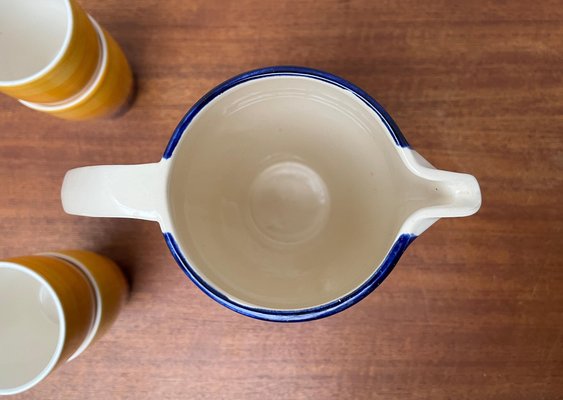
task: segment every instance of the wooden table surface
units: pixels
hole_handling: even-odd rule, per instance
[[[132,280],[131,299],[111,332],[75,361],[64,366],[20,399],[413,399],[563,399],[563,125],[563,4],[559,1],[350,1],[83,0],[81,4],[119,40],[135,71],[140,91],[131,111],[116,120],[70,123],[27,109],[5,96],[0,97],[0,214],[1,258],[61,248],[87,248],[106,254],[122,265]],[[441,169],[469,172],[479,178],[484,204],[476,217],[438,221],[408,249],[394,271],[378,290],[351,309],[323,320],[292,325],[261,322],[238,315],[212,301],[187,280],[170,255],[156,224],[142,221],[80,218],[63,213],[58,192],[66,170],[82,165],[157,162],[175,126],[187,109],[210,88],[235,74],[258,67],[278,64],[303,65],[330,71],[356,83],[377,98],[396,120],[414,148]]]

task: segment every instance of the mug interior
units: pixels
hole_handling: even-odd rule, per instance
[[[89,19],[93,26],[98,36],[100,48],[100,55],[96,69],[90,81],[82,90],[72,97],[59,102],[45,104],[19,100],[24,105],[35,110],[45,112],[53,112],[69,110],[87,102],[99,88],[107,74],[109,62],[109,54],[108,43],[104,32],[100,25],[89,15]]]
[[[32,80],[53,65],[61,55],[69,40],[72,23],[72,15],[68,0],[0,0],[0,26],[2,31],[0,35],[0,54],[2,54],[2,61],[0,65],[0,84],[17,84]]]
[[[38,274],[15,263],[1,262],[0,268],[0,394],[12,394],[21,392],[30,388],[43,379],[55,366],[62,351],[65,336],[64,317],[62,307],[52,287]]]
[[[399,234],[402,223],[414,210],[413,197],[420,196],[424,183],[408,169],[400,158],[397,146],[380,117],[355,94],[343,87],[310,77],[273,75],[262,77],[239,84],[223,92],[202,108],[189,124],[176,147],[168,180],[168,199],[174,237],[193,270],[215,289],[236,303],[255,308],[274,310],[300,310],[323,305],[345,296],[359,287],[376,272]]]

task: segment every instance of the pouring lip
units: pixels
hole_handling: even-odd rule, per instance
[[[256,307],[244,304],[232,299],[209,284],[206,280],[201,277],[189,263],[171,232],[164,231],[164,238],[174,258],[178,264],[194,284],[210,297],[222,305],[240,314],[257,319],[276,322],[295,322],[313,320],[330,316],[343,310],[357,303],[378,287],[392,270],[405,250],[418,235],[400,231],[384,260],[375,271],[365,282],[348,294],[325,304],[305,309],[287,310],[279,310]],[[357,97],[377,115],[385,126],[388,133],[399,151],[410,146],[396,123],[382,106],[366,92],[357,86],[346,80],[330,73],[306,67],[294,66],[273,66],[249,71],[228,79],[208,92],[193,106],[189,110],[180,121],[175,129],[163,154],[163,160],[170,159],[189,124],[211,101],[224,92],[242,83],[257,79],[274,76],[300,76],[319,80],[331,84],[348,91]]]
[[[417,236],[410,233],[401,233],[394,242],[383,261],[367,281],[348,294],[325,304],[305,309],[287,310],[282,310],[263,308],[246,305],[231,299],[226,295],[212,286],[196,272],[182,252],[172,233],[164,232],[164,238],[175,260],[183,271],[194,284],[212,299],[231,310],[248,317],[260,320],[275,322],[299,322],[319,319],[330,316],[346,309],[359,302],[377,288],[385,279],[393,269],[404,252]]]
[[[203,108],[219,95],[232,88],[242,83],[262,78],[273,76],[297,76],[306,77],[323,81],[349,91],[357,97],[377,114],[387,129],[386,130],[396,145],[401,148],[410,148],[409,144],[396,123],[387,112],[384,107],[366,92],[352,83],[340,77],[330,73],[311,68],[299,66],[272,66],[244,72],[225,81],[209,91],[196,103],[192,106],[180,121],[176,127],[168,143],[163,155],[163,159],[168,159],[172,157],[175,149],[187,128],[190,123]]]

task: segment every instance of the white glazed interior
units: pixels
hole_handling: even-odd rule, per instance
[[[35,79],[49,71],[58,61],[68,46],[70,39],[72,27],[72,15],[69,0],[0,0],[0,52],[2,59],[0,66],[0,85],[8,86],[21,84]]]
[[[409,169],[383,123],[369,107],[350,91],[319,80],[294,76],[277,76],[253,80],[239,85],[218,96],[201,111],[189,125],[174,153],[168,179],[168,200],[170,229],[191,265],[209,284],[235,301],[254,307],[284,310],[302,309],[321,305],[342,297],[356,289],[372,275],[384,259],[407,218],[419,209],[448,201],[447,196]]]
[[[13,394],[22,392],[32,387],[46,377],[56,364],[62,351],[65,335],[65,322],[62,306],[51,286],[39,275],[32,271],[15,263],[0,262],[0,394]]]
[[[108,55],[108,44],[102,28],[91,16],[88,17],[94,27],[98,37],[100,46],[100,54],[97,67],[92,77],[87,85],[78,93],[70,98],[60,102],[44,104],[45,103],[36,103],[23,100],[19,100],[19,102],[28,107],[35,110],[45,112],[51,112],[60,111],[73,108],[77,105],[81,103],[91,95],[93,91],[98,89],[100,82],[106,75],[106,71],[109,62]]]

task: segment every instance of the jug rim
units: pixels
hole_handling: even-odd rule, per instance
[[[171,158],[177,145],[193,118],[209,103],[219,95],[228,90],[242,83],[271,76],[295,76],[306,77],[319,80],[336,86],[351,92],[376,113],[381,119],[395,144],[400,147],[411,147],[396,123],[382,106],[366,92],[352,83],[340,77],[330,73],[306,67],[294,66],[272,66],[253,70],[240,74],[225,81],[209,91],[191,107],[178,124],[173,133],[168,143],[163,155],[163,159],[167,159]]]
[[[349,294],[322,305],[303,309],[283,310],[255,307],[242,304],[230,298],[212,286],[195,271],[191,266],[182,252],[172,233],[166,231],[163,235],[167,245],[177,263],[192,282],[209,297],[227,308],[245,316],[261,320],[277,322],[297,322],[314,320],[330,316],[346,309],[359,302],[377,288],[386,278],[393,269],[408,246],[418,237],[414,234],[401,233],[392,245],[385,258],[369,279]]]

